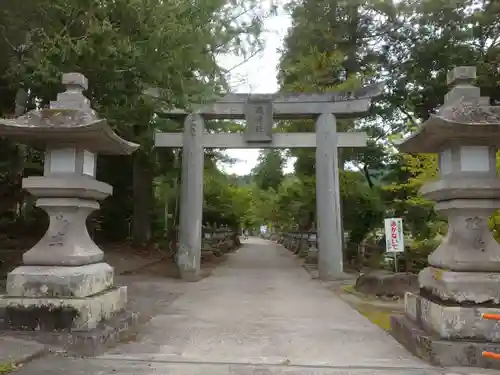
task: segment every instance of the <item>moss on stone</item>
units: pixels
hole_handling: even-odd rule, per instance
[[[371,322],[389,333],[391,330],[391,316],[400,315],[404,312],[404,307],[401,300],[395,301],[389,301],[373,296],[369,296],[356,291],[354,285],[344,285],[338,294],[342,299],[364,316]]]
[[[381,309],[369,304],[359,304],[355,309],[373,323],[386,331],[390,332],[391,329],[390,318],[392,315],[396,315],[394,311]]]
[[[3,375],[11,373],[16,367],[14,363],[12,362],[0,362],[0,375]]]
[[[345,292],[354,294],[355,292],[355,290],[354,285],[347,285],[343,287],[343,289]]]

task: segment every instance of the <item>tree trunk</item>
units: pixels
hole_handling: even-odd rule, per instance
[[[141,246],[145,244],[150,240],[152,235],[151,228],[151,218],[152,200],[153,196],[152,192],[153,180],[152,169],[146,154],[145,156],[139,149],[134,155],[133,176],[133,195],[134,199],[133,206],[132,229],[132,238],[134,246]]]

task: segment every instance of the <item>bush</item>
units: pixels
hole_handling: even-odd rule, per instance
[[[420,241],[414,241],[411,247],[409,247],[405,253],[405,262],[407,265],[407,272],[418,272],[424,268],[428,266],[428,257],[440,244],[442,240],[435,238],[433,239],[427,239]]]

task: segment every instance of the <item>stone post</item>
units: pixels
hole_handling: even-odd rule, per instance
[[[7,328],[14,329],[86,331],[96,329],[100,322],[116,316],[125,309],[127,301],[127,288],[114,286],[114,269],[103,261],[104,254],[89,236],[85,220],[92,211],[99,209],[99,201],[112,194],[112,187],[95,179],[97,153],[102,152],[110,154],[129,154],[139,146],[119,138],[109,127],[104,119],[99,119],[90,106],[89,100],[82,93],[87,87],[87,79],[79,73],[63,74],[63,83],[68,89],[63,93],[59,94],[56,101],[51,102],[50,109],[36,110],[13,120],[0,120],[0,136],[6,136],[27,143],[33,142],[46,148],[43,177],[25,177],[22,182],[23,187],[37,198],[36,204],[48,214],[50,222],[47,232],[37,244],[23,255],[23,264],[8,274],[6,290],[8,294],[0,299],[0,307],[5,309]]]
[[[200,278],[200,271],[202,236],[203,193],[204,153],[203,145],[204,125],[204,120],[201,115],[195,114],[191,114],[186,117],[184,125],[182,167],[182,178],[179,246],[177,254],[177,262],[182,279],[189,281],[198,281]]]
[[[342,238],[340,220],[339,174],[338,167],[336,123],[334,116],[329,113],[322,113],[316,121],[316,194],[318,243],[319,247],[318,266],[319,278],[323,280],[334,280],[342,277],[343,271]]]
[[[459,67],[448,73],[448,83],[451,88],[445,99],[443,107],[420,127],[418,131],[399,145],[400,150],[405,152],[438,153],[440,179],[422,186],[421,193],[425,198],[436,201],[435,210],[448,219],[448,232],[442,243],[428,258],[429,266],[419,273],[420,294],[407,293],[405,297],[405,316],[392,319],[392,330],[396,338],[417,354],[436,364],[444,366],[475,366],[500,368],[500,364],[482,357],[482,351],[489,350],[500,352],[500,323],[481,319],[481,313],[500,313],[500,246],[493,237],[488,227],[489,216],[500,207],[500,181],[497,176],[496,165],[496,154],[500,139],[500,107],[489,106],[489,98],[480,96],[480,89],[471,84],[476,72],[474,67]]]
[[[308,249],[306,257],[306,264],[317,266],[318,260],[317,236],[317,232],[316,227],[314,222],[312,226],[309,231],[308,242]]]

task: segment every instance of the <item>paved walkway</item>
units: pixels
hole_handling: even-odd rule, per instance
[[[442,370],[432,368],[412,356],[387,334],[362,316],[312,278],[288,251],[267,241],[251,237],[226,263],[215,270],[212,276],[197,283],[183,284],[183,294],[171,303],[159,308],[156,315],[145,327],[136,341],[124,344],[95,359],[74,359],[61,357],[42,359],[28,365],[16,374],[135,374],[216,375],[285,374],[289,375],[392,374],[443,374]],[[161,300],[160,292],[156,288],[157,298]]]

